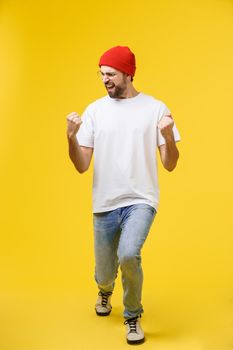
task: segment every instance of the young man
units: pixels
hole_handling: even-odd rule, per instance
[[[126,339],[129,344],[142,343],[144,339],[144,333],[140,325],[139,319],[143,311],[141,299],[143,276],[141,264],[141,250],[157,211],[159,198],[156,152],[158,146],[163,166],[170,172],[176,167],[179,154],[176,144],[180,137],[170,112],[164,103],[150,96],[136,90],[133,85],[133,79],[136,68],[134,55],[128,47],[122,46],[116,46],[105,52],[101,57],[99,63],[100,75],[108,94],[92,103],[86,108],[81,119],[75,111],[67,116],[67,134],[69,146],[69,155],[78,172],[82,173],[88,170],[92,156],[94,152],[93,204],[93,211],[95,246],[95,277],[99,291],[98,297],[95,307],[98,316],[108,316],[112,310],[111,297],[119,265],[122,273],[124,313],[125,322],[127,330]]]

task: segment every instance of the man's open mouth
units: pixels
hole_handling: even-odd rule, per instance
[[[109,90],[114,88],[116,86],[113,84],[109,85],[105,85],[105,87]]]

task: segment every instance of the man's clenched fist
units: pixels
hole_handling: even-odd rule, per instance
[[[81,125],[82,121],[81,119],[76,112],[71,112],[67,117],[67,136],[70,138],[74,138],[77,133]]]
[[[173,117],[172,119],[171,115],[166,115],[162,117],[158,124],[158,127],[161,132],[162,136],[166,139],[174,138],[173,137],[173,133],[172,129],[174,124]]]

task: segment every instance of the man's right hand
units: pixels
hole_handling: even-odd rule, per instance
[[[72,138],[75,137],[82,123],[82,121],[81,119],[76,112],[73,112],[68,115],[67,116],[67,134],[68,138]]]

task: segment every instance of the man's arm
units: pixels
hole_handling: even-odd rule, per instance
[[[83,173],[87,170],[88,170],[91,160],[93,152],[93,148],[89,147],[80,146],[77,140],[76,135],[80,127],[82,122],[80,117],[79,117],[75,111],[67,116],[67,136],[69,148],[69,155],[75,167],[79,173]]]
[[[165,140],[165,144],[159,146],[160,156],[163,165],[166,170],[171,171],[175,169],[179,156],[179,152],[176,146],[176,144],[172,128],[173,128],[174,122],[171,116],[164,116],[160,121],[158,125],[159,130],[160,129],[161,133]]]

